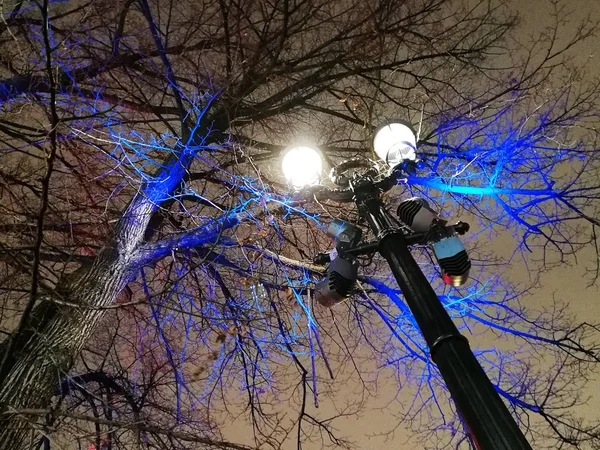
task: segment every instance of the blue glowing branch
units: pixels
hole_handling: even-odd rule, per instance
[[[382,281],[376,279],[372,277],[359,277],[359,281],[363,282],[370,285],[374,288],[380,293],[385,295],[395,304],[402,314],[401,317],[409,321],[413,326],[417,326],[416,322],[409,308],[402,300],[399,296],[400,292],[399,290],[396,290],[390,287]]]
[[[487,319],[478,314],[469,312],[465,309],[463,312],[463,316],[485,325],[506,335],[511,335],[516,336],[530,342],[537,342],[549,345],[553,348],[560,349],[569,354],[578,354],[580,358],[587,357],[591,361],[597,361],[597,357],[590,351],[571,339],[563,332],[564,336],[559,338],[555,337],[549,338],[539,334],[521,330],[518,323],[509,326],[501,324],[510,321],[505,317],[501,319],[501,323],[497,320]],[[485,311],[478,306],[478,301],[474,299],[470,309],[474,310],[478,310],[489,317],[492,311]],[[441,298],[444,303],[450,297],[446,296]]]
[[[365,296],[365,298],[372,310],[373,310],[377,313],[384,323],[389,329],[391,333],[398,341],[402,345],[403,349],[407,350],[410,357],[415,358],[424,363],[427,363],[426,350],[421,346],[417,346],[418,351],[414,349],[411,345],[400,336],[397,326],[390,321],[387,316],[381,308],[369,298]],[[407,357],[403,355],[400,359],[395,359],[392,361],[386,361],[387,364],[394,364]],[[400,331],[404,333],[406,331],[401,328]],[[412,341],[413,346],[417,344]]]
[[[544,201],[549,199],[558,197],[559,193],[551,189],[531,189],[509,188],[501,188],[494,186],[468,186],[443,182],[441,179],[434,178],[414,177],[409,177],[405,180],[410,184],[428,187],[436,189],[445,192],[468,195],[485,196],[496,196],[500,195],[515,196],[517,195],[543,197]]]
[[[334,375],[326,353],[323,348],[319,335],[319,331],[317,327],[315,327],[311,329],[313,333],[316,341],[319,348],[320,355],[328,371],[329,375],[331,379],[334,379]]]
[[[496,384],[494,384],[495,389],[500,395],[508,400],[512,404],[533,412],[539,413],[542,410],[537,406],[533,404],[528,403],[517,397],[509,393]]]
[[[141,275],[144,292],[149,301],[153,319],[161,340],[163,343],[165,349],[165,353],[173,372],[176,386],[177,418],[177,422],[179,422],[181,418],[181,387],[182,381],[180,377],[180,372],[178,369],[173,357],[173,352],[169,342],[165,335],[163,326],[160,318],[158,309],[150,299],[150,293],[143,268],[141,270]]]
[[[425,154],[433,160],[431,176],[412,176],[407,179],[408,184],[425,188],[430,199],[443,201],[453,198],[459,203],[476,204],[492,222],[507,225],[512,222],[521,227],[524,241],[528,234],[539,234],[552,241],[555,237],[542,229],[549,226],[559,234],[559,224],[574,218],[590,220],[580,208],[572,209],[575,214],[572,218],[561,214],[558,202],[562,202],[575,187],[575,183],[585,171],[588,161],[578,165],[579,160],[586,155],[586,150],[579,145],[569,147],[559,142],[557,136],[568,129],[555,124],[549,111],[539,114],[536,123],[529,116],[515,121],[510,108],[498,113],[485,124],[477,120],[463,120],[459,125],[455,123],[447,130],[442,126],[438,135],[437,154]],[[571,175],[567,175],[560,167],[567,163],[580,168]],[[424,150],[435,145],[425,143]],[[559,243],[566,243],[569,237],[565,238]]]
[[[313,392],[314,405],[317,409],[319,405],[318,401],[317,382],[317,375],[315,357],[315,351],[313,343],[313,326],[310,320],[307,320],[307,335],[309,343],[309,349],[311,360],[312,388]]]
[[[215,220],[204,226],[191,230],[175,234],[154,243],[143,244],[137,250],[136,260],[138,265],[144,265],[163,258],[176,250],[183,250],[203,246],[209,244],[216,244],[224,231],[234,227],[240,223],[238,213],[235,211],[226,215],[222,219]]]

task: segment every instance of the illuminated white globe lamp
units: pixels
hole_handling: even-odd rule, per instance
[[[399,120],[394,120],[378,128],[374,135],[373,146],[375,153],[392,168],[406,160],[416,160],[416,138],[415,133],[411,125],[407,122]]]
[[[299,189],[317,184],[320,180],[322,171],[322,162],[321,153],[315,148],[304,146],[299,146],[286,149],[282,159],[282,170],[284,175],[287,180],[294,188]]]

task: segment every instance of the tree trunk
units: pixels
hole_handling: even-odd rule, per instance
[[[23,348],[15,348],[15,355],[0,389],[0,404],[2,408],[2,415],[0,419],[0,449],[22,449],[33,428],[29,423],[35,418],[18,415],[18,410],[29,408],[46,408],[72,365],[75,358],[91,335],[95,327],[103,317],[104,307],[114,302],[133,274],[131,259],[118,256],[118,252],[105,250],[98,258],[93,266],[84,271],[65,287],[61,296],[73,303],[79,303],[81,307],[58,305],[52,317],[39,330],[29,330],[31,337]]]

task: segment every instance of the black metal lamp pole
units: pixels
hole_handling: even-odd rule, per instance
[[[380,254],[386,259],[429,347],[431,358],[438,367],[459,412],[466,424],[476,447],[483,450],[531,450],[531,447],[472,352],[466,338],[461,335],[410,252],[404,235],[394,223],[380,198],[380,190],[367,176],[350,183],[361,216],[365,218],[378,240]]]

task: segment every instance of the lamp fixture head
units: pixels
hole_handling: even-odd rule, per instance
[[[412,127],[408,122],[400,120],[394,120],[387,123],[377,129],[374,135],[373,142],[373,148],[376,154],[392,168],[407,160],[416,160],[416,136]]]

